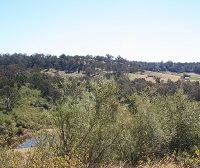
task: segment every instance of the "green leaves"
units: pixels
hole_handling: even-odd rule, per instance
[[[124,129],[123,125],[126,121],[121,117],[125,117],[124,113],[125,115],[126,110],[123,111],[123,108],[119,102],[116,95],[117,91],[117,86],[113,80],[108,80],[102,79],[97,82],[90,82],[90,91],[83,91],[82,95],[77,103],[73,98],[77,95],[73,95],[73,97],[69,96],[63,104],[60,104],[59,108],[55,112],[54,116],[56,125],[59,130],[60,147],[65,154],[70,153],[70,151],[74,150],[78,151],[80,155],[87,149],[87,160],[91,163],[101,162],[103,160],[109,160],[109,158],[113,158],[114,154],[113,145],[116,144],[117,139],[120,139],[121,133]],[[74,92],[76,94],[79,92]]]

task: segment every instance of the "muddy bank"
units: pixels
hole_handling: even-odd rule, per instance
[[[32,137],[33,136],[33,132],[31,130],[25,129],[23,132],[23,134],[19,136],[14,136],[11,141],[12,141],[12,145],[10,145],[14,147],[12,148],[15,148],[24,141],[28,138]]]

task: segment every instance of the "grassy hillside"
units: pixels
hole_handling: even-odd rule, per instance
[[[143,78],[147,81],[150,81],[155,82],[155,78],[159,78],[165,82],[169,79],[175,82],[175,81],[180,80],[184,73],[178,73],[166,71],[167,72],[159,72],[147,71],[142,72],[144,73],[139,72],[135,73],[129,73],[127,74],[131,81],[137,78]],[[41,72],[48,74],[52,76],[56,76],[59,75],[59,76],[64,78],[69,77],[80,77],[85,76],[84,74],[75,72],[73,73],[66,73],[63,71],[59,71],[52,69],[48,70],[50,71],[44,70]],[[190,81],[200,81],[200,74],[191,73],[187,73],[189,76],[190,74]],[[106,73],[105,71],[104,73]]]
[[[180,77],[184,74],[183,73],[179,73],[165,72],[158,72],[148,71],[143,72],[145,73],[140,73],[140,72],[133,74],[134,73],[129,73],[128,75],[131,81],[132,80],[133,80],[137,78],[143,78],[147,81],[150,81],[155,82],[155,78],[159,78],[165,82],[169,79],[173,81],[177,81],[178,80],[182,78]],[[190,75],[190,81],[200,81],[200,75],[198,74],[192,73],[188,73],[186,74]]]
[[[65,71],[56,70],[54,69],[49,69],[47,72],[47,69],[44,70],[40,72],[48,74],[52,76],[59,76],[64,78],[67,77],[79,77],[84,76],[84,74],[76,72],[72,73],[65,73]]]

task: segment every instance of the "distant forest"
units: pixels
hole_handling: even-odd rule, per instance
[[[133,73],[146,70],[153,71],[167,71],[179,73],[186,72],[192,72],[200,74],[200,62],[182,63],[179,62],[175,63],[171,61],[165,62],[146,62],[130,61],[125,59],[120,56],[116,58],[108,54],[105,56],[91,56],[93,55],[81,56],[77,55],[75,56],[71,56],[63,54],[58,57],[54,55],[34,54],[32,55],[20,54],[14,53],[16,54],[0,54],[0,66],[1,68],[5,66],[12,65],[17,65],[25,69],[30,68],[47,69],[52,68],[58,70],[64,71],[67,73],[71,73],[75,72],[84,73],[89,76],[99,70],[107,71],[111,71],[116,74],[127,73]]]
[[[142,78],[137,78],[131,81],[126,74],[129,73],[144,72],[145,70],[154,71],[158,71],[185,72],[191,72],[200,73],[200,63],[174,63],[170,61],[165,63],[162,62],[158,63],[145,62],[129,61],[119,56],[116,58],[110,55],[102,56],[67,56],[63,54],[58,57],[50,55],[36,54],[29,56],[25,54],[2,54],[0,57],[0,95],[4,100],[4,106],[7,110],[11,110],[16,104],[18,96],[18,93],[21,87],[26,86],[31,89],[36,89],[40,91],[42,97],[47,99],[55,104],[62,96],[62,92],[59,89],[64,87],[63,84],[64,78],[58,74],[60,70],[67,74],[77,72],[75,73],[85,74],[73,79],[71,75],[68,80],[72,81],[73,85],[77,85],[83,81],[87,81],[88,82],[97,75],[101,75],[108,79],[113,77],[118,84],[119,88],[118,98],[126,97],[134,93],[140,93],[144,90],[148,91],[148,88],[155,88],[155,94],[162,95],[174,95],[179,89],[183,89],[183,92],[192,100],[200,101],[200,86],[199,81],[185,81],[183,80],[173,81],[169,78],[167,82],[162,81],[158,76],[154,78],[155,82],[147,81]],[[53,76],[46,73],[42,73],[40,71],[47,72],[51,69],[57,70],[56,71]],[[72,86],[68,86],[70,92]],[[49,108],[45,104],[45,108]],[[124,99],[125,102],[129,100]]]

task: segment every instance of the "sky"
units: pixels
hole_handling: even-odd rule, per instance
[[[29,55],[36,53],[50,54],[58,56],[62,54],[71,55],[84,55],[103,56],[109,54],[115,57],[119,55],[124,58],[131,61],[139,61],[158,62],[162,61],[185,62],[200,62],[200,0],[0,0],[0,54],[11,53],[21,53]]]

